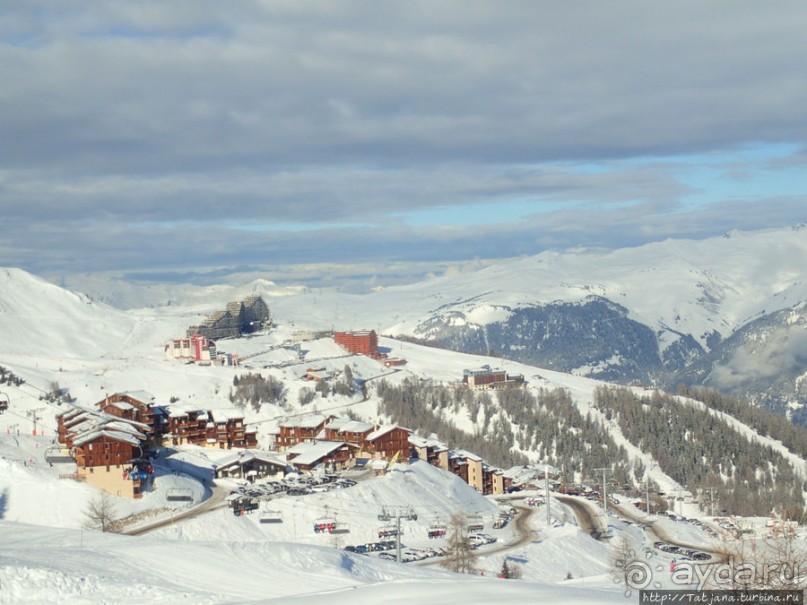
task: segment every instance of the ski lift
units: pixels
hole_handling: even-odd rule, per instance
[[[0,414],[1,414],[8,409],[10,405],[10,401],[7,395],[3,393],[0,393]]]
[[[470,532],[481,532],[484,528],[484,523],[481,516],[476,515],[468,517],[468,521],[467,530]]]
[[[431,539],[441,538],[445,537],[447,530],[447,525],[439,520],[434,520],[428,529],[428,538]]]
[[[180,488],[175,487],[169,488],[166,492],[166,501],[181,501],[192,502],[193,498],[193,491],[189,488]]]
[[[350,533],[350,529],[349,524],[345,523],[335,523],[333,529],[329,532],[332,534],[346,534]]]
[[[315,520],[313,527],[315,533],[332,533],[336,526],[336,520],[332,517],[324,517]]]
[[[272,510],[269,510],[261,512],[259,520],[260,523],[272,524],[283,523],[283,516],[281,512]]]
[[[46,462],[50,464],[59,463],[71,463],[75,461],[73,457],[70,455],[69,450],[63,451],[58,445],[53,447],[49,447],[45,452],[44,457]]]
[[[398,532],[397,527],[393,526],[385,526],[379,528],[377,532],[379,538],[383,538],[398,537]]]

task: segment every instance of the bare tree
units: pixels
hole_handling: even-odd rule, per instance
[[[628,591],[631,587],[631,581],[632,565],[635,555],[630,540],[626,535],[622,535],[619,541],[616,545],[611,558],[611,566],[610,570],[615,582],[622,584]]]
[[[468,528],[468,519],[464,512],[456,511],[449,520],[446,552],[441,564],[443,568],[456,573],[473,573],[475,569],[475,562],[477,557],[470,539]]]
[[[807,543],[798,539],[795,529],[783,523],[781,529],[762,537],[739,534],[734,538],[721,540],[718,558],[724,562],[722,573],[717,572],[709,575],[707,581],[707,588],[739,590],[795,590],[799,591],[807,589]]]
[[[90,502],[85,513],[86,520],[83,525],[89,529],[99,529],[103,532],[108,532],[113,531],[115,520],[115,511],[113,502],[110,496],[104,491],[102,494]]]

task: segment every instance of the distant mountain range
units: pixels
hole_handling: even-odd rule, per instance
[[[223,303],[250,294],[263,294],[276,320],[311,328],[374,329],[388,335],[412,338],[454,350],[493,355],[555,370],[620,383],[643,383],[674,391],[680,384],[703,385],[740,396],[791,417],[797,423],[807,425],[807,223],[790,228],[749,232],[735,232],[705,240],[669,240],[639,247],[614,250],[577,249],[505,261],[474,272],[454,274],[364,294],[281,286],[262,279],[240,286],[146,285],[86,278],[69,285],[120,308],[173,306],[203,314]]]
[[[789,416],[796,422],[807,425],[807,228],[803,225],[792,229],[749,233],[732,233],[720,238],[698,241],[670,240],[637,248],[605,252],[575,251],[562,254],[548,253],[481,270],[470,279],[451,278],[443,292],[458,291],[465,282],[465,292],[453,300],[446,300],[418,318],[387,328],[392,333],[405,334],[455,350],[495,355],[543,367],[618,383],[643,383],[674,391],[680,384],[707,386],[742,397]],[[427,282],[421,294],[424,299],[434,296],[440,286]]]

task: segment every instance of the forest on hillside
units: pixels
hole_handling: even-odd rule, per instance
[[[694,494],[714,492],[721,511],[744,516],[769,516],[773,510],[788,518],[804,518],[803,491],[807,485],[779,451],[737,431],[723,418],[707,409],[672,395],[655,391],[647,395],[638,395],[630,388],[601,386],[595,390],[594,404],[608,419],[616,422],[627,439],[655,459],[663,471]]]

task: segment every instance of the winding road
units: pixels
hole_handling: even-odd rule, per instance
[[[226,506],[226,498],[229,493],[229,490],[219,486],[214,482],[212,486],[212,493],[210,497],[199,504],[189,509],[174,514],[170,517],[166,518],[128,530],[121,532],[124,535],[135,536],[144,534],[163,527],[168,526],[180,521],[190,519],[209,512]]]

